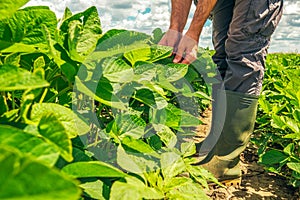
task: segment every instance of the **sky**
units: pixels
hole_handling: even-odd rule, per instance
[[[104,31],[115,28],[120,29],[134,30],[149,33],[149,34],[156,28],[160,28],[164,31],[166,31],[169,25],[171,6],[170,0],[90,0],[32,0],[25,6],[43,5],[48,6],[56,13],[58,18],[62,17],[65,7],[69,7],[73,13],[79,12],[91,6],[96,6],[98,10],[102,25]],[[268,52],[300,52],[300,0],[284,0],[284,14],[279,25],[271,39],[271,45]],[[211,29],[212,31],[210,20],[205,25],[200,38],[199,46],[212,48],[211,35]],[[194,4],[191,9],[186,29],[192,18],[195,8]]]

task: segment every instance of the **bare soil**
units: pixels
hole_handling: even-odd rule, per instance
[[[231,186],[226,188],[218,187],[212,187],[207,191],[207,195],[214,200],[261,200],[300,200],[299,190],[287,185],[287,181],[283,178],[275,174],[271,173],[265,171],[262,166],[257,164],[258,158],[256,152],[256,148],[250,143],[245,151],[241,155],[241,166],[243,174],[241,186],[238,188]],[[201,118],[202,122],[205,122],[201,126],[197,127],[197,132],[199,133],[198,140],[201,140],[206,136],[200,135],[208,132],[210,128],[211,114],[211,110],[209,107],[203,114]]]

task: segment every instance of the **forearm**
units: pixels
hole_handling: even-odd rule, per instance
[[[196,10],[193,17],[191,24],[186,34],[188,36],[197,41],[198,41],[204,25],[209,16],[217,1],[218,0],[199,0],[197,4]]]
[[[192,0],[172,0],[172,5],[171,16],[170,25],[169,29],[175,30],[179,32],[182,32],[186,24],[191,6]]]

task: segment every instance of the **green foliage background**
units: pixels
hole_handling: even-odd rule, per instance
[[[80,13],[74,14],[67,8],[62,19],[58,20],[53,12],[47,7],[39,6],[20,9],[27,1],[14,1],[2,0],[0,11],[0,167],[0,199],[159,199],[208,199],[204,191],[208,186],[207,181],[218,182],[211,174],[200,166],[194,165],[197,161],[193,156],[196,152],[195,144],[191,140],[195,133],[194,128],[202,122],[197,117],[210,103],[211,84],[214,80],[214,65],[210,57],[212,52],[204,49],[199,49],[197,61],[193,65],[172,64],[172,48],[156,45],[164,33],[159,29],[155,29],[151,35],[127,30],[109,30],[103,34],[97,9],[92,7]],[[261,163],[269,170],[286,177],[293,186],[298,187],[300,178],[299,139],[300,100],[299,85],[299,55],[290,55],[277,54],[268,56],[263,94],[260,101],[256,132],[252,140],[259,148],[258,153]]]

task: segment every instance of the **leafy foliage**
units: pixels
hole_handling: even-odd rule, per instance
[[[203,189],[208,187],[206,180],[217,182],[211,174],[199,166],[193,165],[196,161],[191,157],[196,152],[194,143],[185,141],[194,135],[194,127],[201,123],[196,114],[208,105],[210,89],[205,83],[213,83],[212,62],[206,51],[199,52],[198,65],[173,64],[171,59],[172,48],[156,45],[163,33],[157,28],[152,36],[134,31],[122,30],[110,30],[103,34],[96,7],[92,7],[82,12],[73,15],[67,7],[64,16],[58,23],[54,13],[47,7],[36,6],[19,9],[26,1],[3,1],[9,12],[0,8],[0,30],[0,163],[0,198],[67,199],[91,198],[96,199],[164,199],[168,198],[187,199],[207,199]],[[188,173],[189,177],[182,177],[181,173]]]
[[[288,179],[289,183],[295,187],[300,187],[300,181],[299,170],[300,164],[299,153],[300,131],[300,80],[299,82],[300,71],[299,67],[300,63],[299,55],[293,54],[272,54],[268,57],[263,91],[259,103],[259,111],[257,121],[258,129],[256,138],[252,140],[258,147],[259,162],[265,166],[267,170],[283,176]]]

